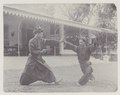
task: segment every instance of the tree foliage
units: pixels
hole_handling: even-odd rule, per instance
[[[89,4],[70,4],[68,5],[63,5],[63,10],[62,8],[63,14],[63,15],[67,16],[69,20],[70,20],[83,23],[84,21],[84,20],[88,19],[91,9],[91,6],[93,5]]]
[[[63,14],[68,17],[69,20],[80,22],[85,24],[89,25],[90,21],[94,21],[90,19],[94,18],[98,18],[93,20],[95,20],[95,22],[93,26],[99,27],[101,28],[105,28],[115,30],[117,30],[116,26],[118,25],[116,25],[117,21],[117,9],[115,5],[116,4],[110,3],[106,4],[77,4],[63,5],[65,6],[61,8],[63,8],[62,11],[63,9]]]
[[[98,19],[96,21],[96,26],[98,27],[105,28],[113,30],[118,30],[116,28],[117,24],[116,26],[117,18],[117,10],[115,4],[99,4],[101,5],[97,5],[97,10],[98,10],[97,14],[96,14]]]

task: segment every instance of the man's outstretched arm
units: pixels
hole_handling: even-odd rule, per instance
[[[54,46],[58,46],[60,42],[56,40],[46,39],[44,39],[45,44],[48,45]]]
[[[67,49],[74,50],[72,51],[77,52],[77,46],[69,42],[65,41],[64,42],[65,44]]]

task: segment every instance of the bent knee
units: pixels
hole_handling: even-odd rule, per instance
[[[93,71],[91,67],[88,67],[86,70],[86,74],[91,74]]]
[[[29,85],[30,83],[30,79],[27,75],[23,73],[21,76],[19,81],[21,85]]]

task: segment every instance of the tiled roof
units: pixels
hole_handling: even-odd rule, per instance
[[[61,24],[75,27],[80,28],[82,28],[96,31],[103,32],[103,30],[104,30],[111,33],[116,33],[116,32],[111,30],[102,28],[103,29],[93,27],[79,23],[79,22],[72,21],[64,20],[59,19],[48,16],[37,14],[33,13],[18,9],[5,6],[4,5],[3,10],[5,14],[14,15],[22,17],[30,18],[31,19],[39,20],[48,21],[46,22]]]

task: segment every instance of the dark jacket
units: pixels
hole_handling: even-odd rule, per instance
[[[85,61],[89,61],[91,53],[97,48],[93,45],[95,44],[89,45],[85,45],[85,47],[83,47],[79,46],[81,45],[77,46],[69,42],[64,43],[66,44],[67,49],[73,50],[73,51],[77,53],[78,59],[80,63]]]

